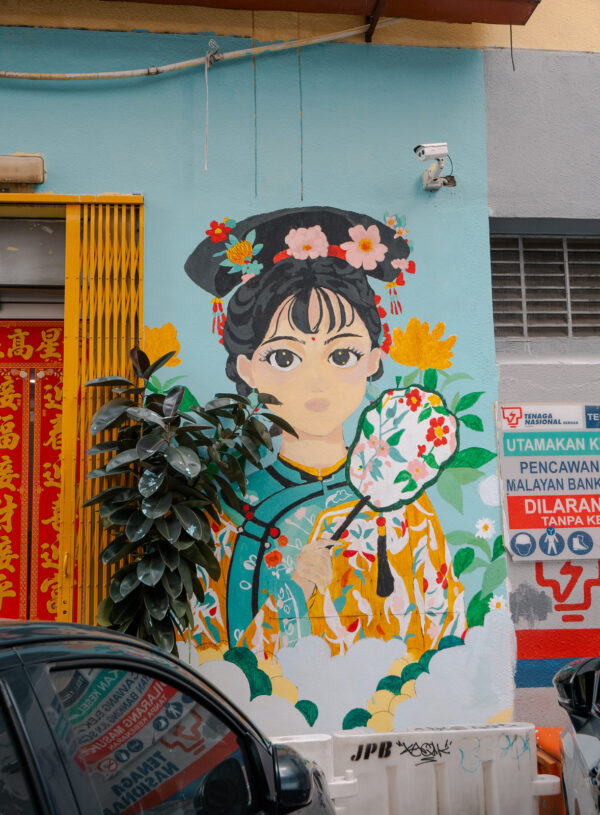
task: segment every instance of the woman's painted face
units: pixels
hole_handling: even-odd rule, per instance
[[[343,328],[331,327],[328,315],[324,316],[316,333],[307,335],[290,323],[290,300],[283,303],[275,314],[261,344],[250,358],[239,356],[237,364],[239,374],[250,387],[277,397],[283,404],[271,407],[273,411],[289,422],[300,436],[327,436],[338,429],[359,405],[364,397],[367,379],[377,371],[380,359],[380,348],[373,348],[366,326],[355,312],[353,320],[351,307],[342,299],[342,306],[346,311],[346,324]],[[318,322],[319,306],[317,295],[313,291],[309,304],[309,323],[312,327]],[[342,321],[337,298],[331,297],[335,314],[334,325],[338,326]]]

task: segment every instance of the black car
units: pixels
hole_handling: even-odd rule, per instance
[[[0,812],[4,815],[70,814],[105,815],[160,813],[167,815],[237,815],[289,813],[300,809],[307,814],[333,815],[335,811],[322,771],[285,746],[271,744],[234,705],[186,664],[140,641],[100,629],[76,625],[24,623],[0,626]]]

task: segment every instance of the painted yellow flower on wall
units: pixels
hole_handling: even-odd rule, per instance
[[[442,336],[445,330],[445,324],[441,321],[430,331],[428,322],[421,322],[416,318],[411,318],[404,331],[400,328],[395,328],[392,335],[392,344],[388,355],[399,364],[409,367],[416,367],[422,370],[433,369],[443,369],[451,367],[453,354],[451,350],[457,340],[455,334],[443,340]]]
[[[152,363],[167,353],[174,350],[177,353],[166,363],[166,367],[173,367],[179,365],[181,362],[177,355],[180,350],[180,344],[177,337],[177,332],[175,326],[170,323],[165,323],[163,326],[156,328],[145,326],[144,331],[144,340],[143,349]]]

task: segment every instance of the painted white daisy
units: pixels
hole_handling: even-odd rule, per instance
[[[490,598],[489,605],[489,610],[492,611],[496,610],[501,611],[507,610],[507,605],[506,598],[502,596],[498,595],[494,595]]]
[[[487,540],[491,538],[495,533],[495,526],[494,521],[488,518],[479,519],[476,523],[476,536]]]

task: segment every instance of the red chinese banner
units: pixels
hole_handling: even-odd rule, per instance
[[[63,323],[58,321],[0,321],[0,617],[15,619],[55,619],[58,562],[60,471],[60,440],[62,405]],[[30,402],[32,394],[34,401],[33,426],[30,414]]]

